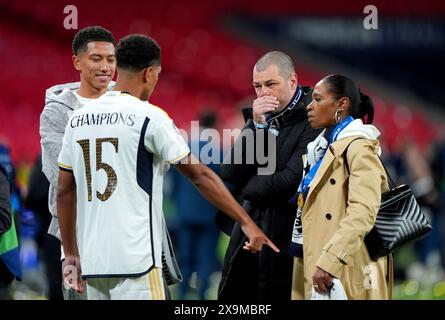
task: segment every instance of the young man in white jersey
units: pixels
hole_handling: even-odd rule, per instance
[[[103,95],[111,86],[116,67],[115,50],[115,39],[111,32],[99,26],[92,26],[80,30],[75,36],[72,43],[72,62],[75,69],[79,71],[80,82],[57,85],[49,88],[46,92],[45,106],[40,117],[40,128],[42,155],[42,170],[50,183],[48,205],[52,218],[47,232],[52,236],[46,238],[45,245],[47,253],[46,268],[51,291],[59,292],[62,288],[64,298],[70,300],[86,299],[85,295],[78,294],[72,290],[64,290],[62,283],[60,256],[60,234],[56,206],[56,196],[58,172],[57,158],[62,147],[62,140],[69,117],[75,110]],[[53,292],[50,296],[58,296]]]
[[[162,190],[163,176],[169,163],[188,178],[209,201],[240,223],[249,240],[243,247],[253,252],[261,251],[263,243],[278,252],[275,246],[254,223],[241,206],[235,201],[218,176],[206,166],[191,159],[190,150],[172,121],[164,111],[147,102],[156,85],[161,68],[160,48],[156,42],[144,35],[132,35],[121,39],[116,50],[116,54],[119,76],[114,89],[86,107],[75,111],[69,119],[59,159],[59,172],[57,204],[61,234],[64,245],[66,274],[74,268],[87,282],[88,299],[164,299],[161,253],[163,223],[162,200]],[[72,285],[78,291],[84,290],[79,277]]]

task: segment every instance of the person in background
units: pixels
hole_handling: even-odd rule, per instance
[[[11,204],[12,200],[15,179],[14,170],[9,153],[9,148],[5,145],[0,144],[0,300],[11,299],[10,285],[14,279],[21,280],[22,276],[17,235],[14,216],[13,207]]]
[[[11,211],[10,198],[10,186],[9,182],[7,178],[6,171],[0,165],[0,236],[2,236],[11,226],[12,215]]]
[[[185,299],[190,290],[189,281],[193,273],[196,272],[196,277],[197,297],[201,300],[206,300],[206,292],[210,284],[210,277],[214,271],[220,269],[216,254],[216,249],[220,233],[214,222],[214,219],[217,209],[196,190],[185,177],[180,174],[177,170],[173,170],[173,189],[172,191],[175,201],[178,226],[177,233],[177,245],[179,258],[179,262],[182,272],[184,278],[180,285],[180,290],[179,299]],[[196,141],[190,141],[191,146],[197,145],[195,157],[205,164],[217,174],[221,171],[219,165],[221,161],[221,145],[215,145],[214,141],[207,141],[200,140]],[[200,113],[199,120],[200,132],[207,129],[215,129],[217,125],[217,116],[215,112],[211,111],[204,111]],[[210,150],[210,151],[201,155],[201,151]],[[192,147],[192,153],[196,150]],[[214,155],[215,151],[219,154]],[[218,160],[213,162],[214,158]]]
[[[49,285],[48,300],[63,300],[62,287],[62,277],[60,272],[62,265],[60,257],[60,241],[53,236],[47,233],[48,228],[51,221],[51,215],[48,208],[49,183],[42,171],[42,163],[41,154],[39,154],[34,164],[29,181],[28,190],[25,202],[25,206],[34,212],[39,222],[39,231],[36,239],[39,249],[39,253],[45,265],[45,275]]]

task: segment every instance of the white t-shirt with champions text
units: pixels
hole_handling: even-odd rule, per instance
[[[71,116],[66,127],[62,148],[59,158],[59,169],[73,172],[77,190],[77,239],[82,269],[83,278],[104,277],[134,277],[143,275],[154,267],[162,268],[161,256],[162,252],[163,213],[162,206],[163,177],[169,164],[174,164],[188,156],[190,150],[171,119],[162,109],[127,94],[116,91],[112,91],[89,103],[87,107],[76,110]]]

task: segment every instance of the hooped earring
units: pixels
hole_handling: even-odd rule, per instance
[[[337,109],[334,115],[334,118],[337,124],[338,123],[341,121],[341,115],[340,113],[345,109]]]

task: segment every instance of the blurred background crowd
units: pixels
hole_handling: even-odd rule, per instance
[[[424,238],[399,250],[395,256],[396,276],[395,299],[445,299],[445,204],[445,91],[443,85],[445,46],[445,4],[437,1],[358,1],[350,0],[328,1],[237,1],[233,0],[211,1],[85,1],[48,0],[34,1],[0,0],[0,55],[1,59],[0,86],[0,161],[9,165],[15,177],[15,192],[12,198],[19,238],[23,280],[13,284],[13,299],[60,299],[60,279],[56,277],[58,264],[50,254],[56,245],[46,233],[50,217],[47,207],[47,182],[41,171],[39,135],[39,117],[43,107],[45,90],[55,84],[78,81],[78,73],[71,64],[71,41],[77,31],[64,28],[65,7],[72,4],[77,8],[79,29],[89,25],[101,25],[114,33],[116,39],[130,33],[144,33],[156,39],[162,48],[162,76],[150,101],[166,110],[180,128],[190,131],[190,120],[200,120],[200,126],[219,129],[239,128],[244,124],[240,109],[250,105],[253,99],[252,68],[258,58],[269,50],[282,50],[293,57],[300,85],[312,86],[327,74],[338,73],[349,75],[374,100],[376,113],[375,123],[382,133],[383,159],[397,183],[408,183],[415,193],[423,210],[433,225],[433,231]],[[228,240],[214,225],[214,209],[187,184],[172,172],[165,182],[165,212],[185,281],[174,288],[172,297],[186,299],[215,299],[221,264]],[[369,4],[374,5],[378,12],[377,29],[365,29],[363,9]]]

